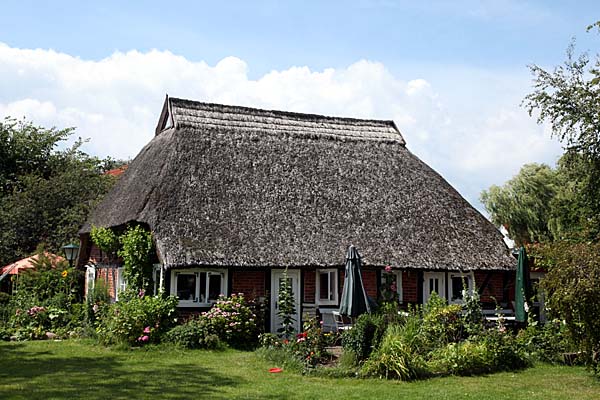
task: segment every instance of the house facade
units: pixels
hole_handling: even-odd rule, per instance
[[[329,117],[204,103],[167,97],[153,139],[144,147],[80,232],[81,240],[80,266],[86,265],[88,286],[101,277],[116,296],[124,282],[119,278],[119,260],[103,256],[88,238],[92,225],[122,229],[129,223],[139,223],[151,230],[156,245],[155,286],[179,297],[179,308],[192,312],[208,308],[220,294],[240,293],[273,306],[285,268],[297,301],[298,322],[304,314],[325,316],[338,307],[343,283],[346,248],[352,243],[360,252],[363,263],[363,280],[368,296],[377,301],[385,266],[391,266],[401,304],[425,303],[433,291],[453,302],[461,301],[463,284],[479,291],[485,304],[510,303],[514,285],[515,260],[511,257],[500,232],[434,171],[409,151],[403,137],[392,121]],[[275,307],[270,306],[270,329],[278,325]]]

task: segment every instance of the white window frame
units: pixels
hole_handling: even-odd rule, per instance
[[[161,264],[154,264],[153,267],[153,289],[154,289],[153,293],[154,295],[161,294],[164,292],[164,269]]]
[[[317,269],[316,284],[316,303],[319,305],[338,305],[338,283],[339,271],[336,269]],[[321,288],[321,274],[328,274],[329,278],[329,291],[333,296],[326,299],[321,299],[320,286]]]
[[[383,269],[381,272],[381,281],[383,285],[383,283],[385,278],[385,274],[391,274],[395,276],[395,281],[397,289],[396,288],[398,302],[401,304],[403,303],[403,298],[402,277],[402,270],[392,270],[391,272],[387,272]]]
[[[209,307],[217,301],[215,300],[210,300],[204,301],[201,296],[208,293],[210,281],[209,276],[212,275],[221,275],[221,294],[227,294],[228,271],[225,269],[176,269],[171,271],[171,277],[170,294],[176,296],[177,296],[177,275],[182,274],[196,274],[196,285],[194,299],[190,300],[179,300],[178,307]],[[200,273],[206,273],[207,277],[205,285],[204,292],[201,291],[200,284]]]
[[[472,273],[448,273],[448,304],[463,304],[465,299],[458,298],[453,300],[454,292],[452,282],[453,278],[465,279],[467,284],[467,290],[469,295],[473,295],[473,286],[474,278]],[[461,286],[461,291],[463,290]]]
[[[87,300],[90,294],[94,289],[95,287],[96,272],[96,268],[95,267],[90,265],[86,265],[86,291],[85,296]]]
[[[116,282],[112,283],[115,285],[115,301],[119,301],[119,295],[126,290],[127,286],[127,282],[124,277],[124,267],[118,267],[117,270],[117,277]]]

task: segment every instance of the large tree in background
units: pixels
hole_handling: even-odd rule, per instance
[[[492,222],[497,226],[504,225],[508,231],[509,236],[519,244],[529,243],[547,240],[552,236],[548,224],[551,200],[555,197],[557,188],[557,180],[556,171],[547,166],[533,163],[523,166],[517,175],[500,187],[495,185],[482,192],[480,200],[490,214]]]
[[[480,200],[488,212],[493,223],[498,226],[502,225],[508,230],[509,236],[519,245],[541,242],[545,243],[558,240],[585,241],[590,237],[589,211],[585,195],[585,190],[588,174],[587,163],[578,152],[567,151],[558,162],[556,169],[543,164],[527,164],[522,167],[518,174],[501,186],[494,185],[481,193]]]
[[[48,250],[59,252],[61,246],[77,239],[77,231],[86,218],[90,210],[112,185],[115,178],[102,173],[115,166],[115,161],[110,159],[102,160],[88,155],[80,150],[81,140],[76,141],[74,145],[63,150],[58,149],[59,144],[69,138],[73,133],[73,129],[46,129],[27,122],[6,118],[0,125],[0,267],[34,252],[39,244],[43,244]]]
[[[549,316],[565,321],[571,337],[578,343],[583,359],[600,375],[600,289],[600,242],[600,102],[600,58],[597,54],[592,62],[587,54],[574,58],[574,46],[570,45],[565,63],[549,72],[536,65],[530,67],[534,78],[534,91],[525,98],[524,103],[530,114],[537,113],[538,123],[550,122],[553,136],[565,144],[566,151],[554,169],[541,165],[525,165],[520,173],[501,187],[493,186],[482,194],[481,199],[491,216],[493,222],[507,226],[510,234],[519,244],[540,242],[528,247],[538,267],[545,267],[548,272],[542,284],[546,292]],[[600,21],[587,29],[600,28]]]
[[[563,160],[566,163],[575,162],[574,170],[584,169],[584,174],[575,176],[582,192],[584,203],[581,211],[587,213],[586,218],[588,222],[586,229],[589,239],[597,239],[600,232],[600,155],[600,56],[596,54],[592,60],[586,52],[578,56],[574,56],[574,43],[567,49],[567,60],[550,72],[536,65],[530,67],[534,80],[534,91],[525,97],[524,104],[531,115],[537,113],[538,123],[549,122],[552,128],[552,134],[567,146],[567,152],[576,156]],[[600,21],[588,27],[588,31],[595,27],[600,29]]]

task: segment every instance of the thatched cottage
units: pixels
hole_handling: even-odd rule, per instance
[[[433,291],[453,302],[460,301],[464,278],[471,289],[475,282],[484,302],[510,302],[515,264],[499,231],[439,175],[406,148],[405,140],[392,121],[331,117],[197,102],[167,97],[153,139],[144,147],[81,231],[82,251],[81,264],[87,264],[89,285],[100,275],[119,287],[118,266],[103,263],[88,237],[91,225],[119,228],[135,221],[151,229],[156,246],[156,282],[168,292],[179,296],[179,306],[194,311],[210,306],[218,294],[242,293],[274,304],[282,271],[287,266],[298,305],[298,313],[326,312],[339,306],[346,249],[353,243],[363,256],[363,279],[368,295],[376,300],[384,266],[391,266],[397,281],[398,297],[403,304],[425,302]],[[271,309],[271,324],[276,325],[275,309]]]

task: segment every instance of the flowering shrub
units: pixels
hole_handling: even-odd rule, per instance
[[[248,305],[242,293],[240,293],[229,298],[224,296],[220,296],[215,305],[208,311],[200,314],[200,319],[205,327],[207,333],[217,335],[220,340],[235,348],[248,348],[252,347],[257,343],[258,335],[258,329],[256,323],[256,317]]]
[[[213,349],[225,344],[235,348],[252,348],[256,345],[258,338],[258,329],[255,316],[242,293],[228,297],[220,296],[214,306],[209,310],[189,319],[185,323],[170,330],[165,336],[166,340],[177,345],[188,348],[198,348]]]
[[[382,283],[380,289],[381,295],[381,299],[383,303],[397,303],[398,301],[396,275],[392,271],[391,266],[386,266],[383,273],[382,279]]]
[[[21,340],[46,338],[46,332],[51,332],[60,336],[64,336],[81,324],[83,316],[81,309],[78,305],[79,297],[79,271],[69,267],[65,261],[55,261],[40,251],[37,260],[32,262],[33,268],[23,271],[19,276],[17,284],[17,292],[7,298],[7,303],[2,308],[0,325],[4,326],[5,331],[10,336]]]
[[[263,356],[270,361],[276,362],[283,367],[291,367],[293,369],[301,369],[305,372],[326,361],[330,357],[326,350],[326,346],[331,344],[335,338],[330,334],[322,332],[321,322],[314,318],[312,318],[303,323],[303,331],[295,335],[294,338],[286,339],[288,338],[281,339],[277,335],[268,333],[260,335],[260,343]]]
[[[98,338],[103,344],[127,343],[131,345],[138,345],[158,342],[162,333],[169,329],[175,321],[174,316],[176,306],[178,302],[177,298],[173,296],[165,298],[142,295],[134,297],[127,301],[123,301],[110,305],[106,305],[98,311],[99,315],[97,329]]]

